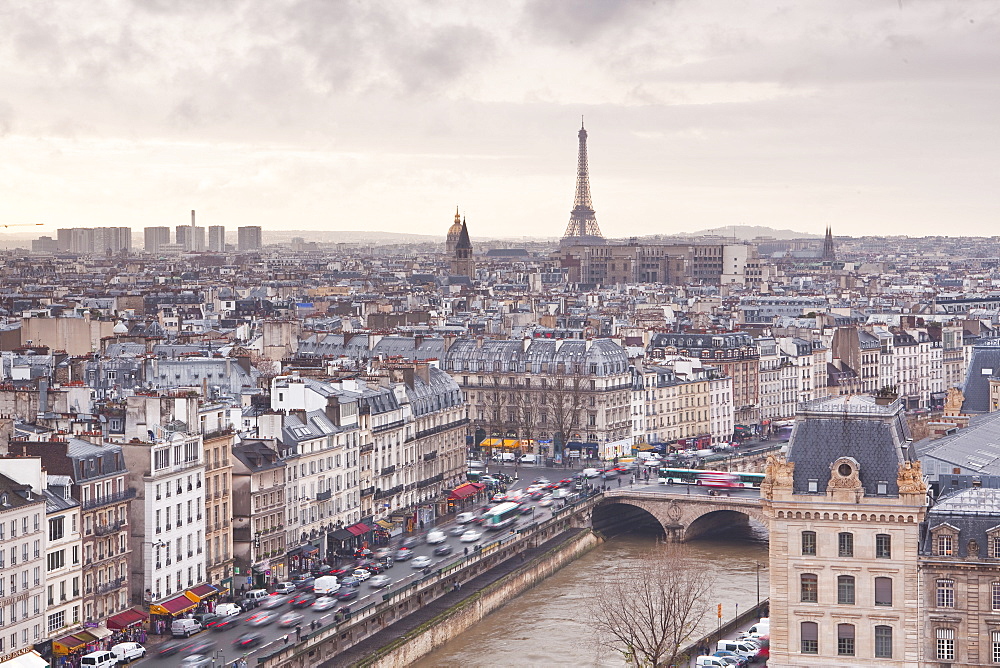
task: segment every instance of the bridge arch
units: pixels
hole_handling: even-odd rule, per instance
[[[747,527],[754,517],[744,509],[718,509],[709,511],[694,518],[687,526],[681,539],[685,542],[703,535],[737,527]]]
[[[597,530],[605,534],[612,534],[630,531],[637,531],[655,533],[659,539],[666,538],[667,534],[662,521],[653,510],[643,507],[645,504],[623,499],[608,499],[596,505],[592,508],[591,520],[592,526]]]

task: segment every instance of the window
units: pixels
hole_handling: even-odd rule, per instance
[[[803,531],[801,537],[801,555],[817,555],[816,546],[816,531]]]
[[[992,558],[1000,558],[1000,535],[995,536],[990,536],[989,541],[989,556]],[[2,535],[0,535],[0,539],[2,539]],[[1,524],[0,528],[2,528]]]
[[[803,602],[818,602],[818,578],[816,574],[807,573],[801,575],[800,579],[801,585],[801,593],[800,600]]]
[[[855,656],[855,630],[854,625],[850,624],[837,624],[838,650],[838,655],[843,656]]]
[[[838,557],[854,557],[854,545],[853,534],[848,532],[841,532],[838,536]]]
[[[892,606],[892,582],[891,578],[885,577],[875,577],[875,606]]]
[[[938,607],[946,607],[953,608],[955,603],[954,592],[954,580],[941,579],[936,581],[936,601]]]
[[[949,534],[938,534],[936,541],[936,554],[939,556],[953,556],[953,537]]]
[[[842,575],[837,577],[838,589],[838,604],[842,604],[851,605],[855,604],[855,578],[852,576]]]
[[[52,571],[61,568],[65,565],[65,550],[58,550],[60,551],[49,553],[47,556],[47,571]]]
[[[801,653],[806,654],[818,654],[818,624],[815,622],[802,622],[800,625],[801,647]]]
[[[1000,663],[1000,631],[993,631],[991,634],[991,659],[993,663]]]
[[[874,638],[875,639],[874,654],[876,658],[892,658],[892,630],[891,626],[877,625],[874,630],[875,633]]]
[[[936,630],[936,659],[946,661],[953,661],[955,657],[954,629],[948,628],[940,628]]]
[[[888,534],[877,534],[875,538],[875,554],[876,558],[882,558],[887,559],[891,558],[891,536]]]

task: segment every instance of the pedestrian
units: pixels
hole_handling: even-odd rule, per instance
[[[464,555],[467,556],[468,556],[469,552],[469,550],[467,546],[465,547],[464,548]]]
[[[297,625],[295,628],[296,636],[296,642],[300,642],[301,640],[302,633],[302,629],[301,625]]]
[[[620,489],[621,485],[621,479],[619,476],[618,481],[618,486]]]
[[[287,645],[289,641],[288,634],[283,635],[283,639],[284,645]]]
[[[316,620],[312,620],[310,623],[310,630],[311,632],[315,631],[316,625]]]

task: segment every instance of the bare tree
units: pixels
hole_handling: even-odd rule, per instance
[[[553,437],[559,441],[564,449],[567,442],[582,426],[583,411],[586,403],[586,381],[580,365],[572,365],[571,368],[561,369],[557,376],[548,380],[547,398],[551,411]]]
[[[596,583],[596,590],[589,600],[589,612],[596,632],[594,640],[600,646],[622,654],[631,666],[656,668],[676,663],[683,647],[696,639],[696,633],[710,611],[712,591],[715,579],[711,572],[687,553],[682,545],[669,544],[650,549],[639,562],[652,566],[637,573],[622,569],[609,569],[604,578]]]

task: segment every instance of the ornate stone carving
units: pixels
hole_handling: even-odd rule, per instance
[[[765,470],[765,478],[761,485],[762,495],[767,498],[771,497],[772,493],[775,488],[791,490],[793,483],[794,463],[785,461],[782,457],[773,453],[767,455]]]
[[[968,556],[973,559],[978,559],[980,550],[978,542],[974,540],[970,540],[968,543]]]
[[[964,400],[964,396],[961,390],[955,386],[948,389],[943,411],[943,416],[957,416],[961,414],[961,407]]]
[[[897,481],[898,489],[900,494],[926,494],[927,487],[922,476],[921,461],[916,461],[912,462],[908,461],[900,465]]]
[[[859,490],[861,486],[859,475],[859,465],[855,459],[848,457],[843,457],[836,460],[831,466],[831,476],[827,488],[828,491],[840,490]]]

